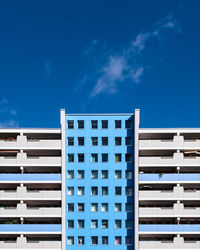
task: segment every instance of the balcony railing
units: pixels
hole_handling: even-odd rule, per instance
[[[1,207],[0,210],[0,217],[37,217],[51,217],[49,216],[57,217],[61,217],[61,208],[55,207],[56,208],[50,207],[52,208],[47,207],[31,208],[27,208],[26,204],[18,204],[16,208],[5,208]]]
[[[176,249],[200,249],[200,241],[192,241],[184,242],[184,238],[182,237],[174,237],[174,240],[170,242],[171,241],[162,240],[164,241],[154,241],[150,240],[146,241],[140,241],[139,244],[139,249],[154,249],[158,250],[165,249],[171,249],[169,250]]]
[[[149,191],[144,190],[140,190],[139,193],[139,199],[142,200],[200,200],[200,191],[196,190],[184,191],[184,188],[180,186],[181,187],[174,187],[174,189],[172,190],[163,191],[159,190],[147,190]]]
[[[8,138],[2,139],[0,139],[0,149],[26,148],[36,148],[49,149],[47,148],[54,149],[61,149],[61,140],[55,139],[57,140],[47,139],[48,140],[42,139],[30,140],[25,136],[17,136],[17,138],[12,138],[6,139]]]
[[[47,182],[49,181],[60,182],[61,180],[61,174],[0,174],[0,182],[5,181],[3,182],[10,181],[38,181],[43,182],[43,181]]]
[[[144,156],[139,157],[139,165],[142,166],[152,166],[150,167],[157,166],[175,166],[179,165],[186,166],[200,166],[200,158],[199,156],[189,157],[184,157],[183,153],[174,153],[173,156],[168,157],[164,156],[153,156],[142,157]]]
[[[26,166],[30,165],[37,166],[45,165],[50,166],[60,166],[61,164],[61,157],[55,156],[56,157],[51,156],[47,157],[48,156],[29,157],[28,158],[26,153],[17,153],[16,156],[10,156],[12,157],[5,156],[1,156],[0,159],[0,166],[13,165],[22,166]]]
[[[28,191],[26,187],[22,186],[24,187],[17,187],[17,190],[15,191],[0,191],[0,200],[27,200],[61,200],[61,191],[53,190],[46,190]]]
[[[196,181],[200,181],[200,174],[180,174],[177,173],[173,174],[139,174],[139,181],[145,182],[152,181],[161,181],[166,182],[173,181],[171,182],[178,181],[176,182],[187,181],[191,181],[189,182]]]
[[[0,232],[14,232],[18,233],[23,232],[47,232],[51,233],[55,232],[60,233],[61,231],[61,225],[59,224],[0,224]]]
[[[189,208],[184,208],[184,205],[180,203],[175,203],[173,207],[144,207],[140,207],[139,210],[139,217],[198,217],[200,213],[200,208],[191,207]]]
[[[188,225],[190,224],[178,224],[180,225],[172,224],[140,224],[139,227],[139,232],[160,232],[158,233],[164,232],[162,233],[171,232],[175,232],[179,233],[193,232],[199,232],[200,230],[200,225],[198,224]]]

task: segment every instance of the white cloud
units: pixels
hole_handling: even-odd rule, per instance
[[[131,75],[132,78],[134,82],[139,83],[140,81],[140,79],[143,73],[144,69],[143,67],[139,67],[139,68],[132,72]]]
[[[151,30],[144,32],[139,33],[136,38],[129,42],[128,46],[122,48],[117,51],[114,51],[111,49],[106,48],[106,52],[103,44],[103,52],[98,55],[96,54],[91,56],[90,52],[97,52],[96,46],[98,42],[98,49],[99,47],[99,41],[93,40],[88,48],[85,52],[86,60],[90,62],[89,69],[84,75],[84,76],[78,83],[78,89],[83,87],[87,83],[93,86],[92,87],[90,97],[94,97],[100,94],[105,93],[112,94],[117,92],[120,85],[125,82],[134,83],[140,83],[147,67],[149,67],[148,63],[152,66],[151,60],[156,57],[162,57],[162,55],[152,55],[154,51],[158,51],[158,48],[161,48],[168,40],[172,35],[180,33],[181,31],[180,25],[172,15],[169,15],[161,20],[153,26]],[[152,44],[155,44],[153,48]],[[151,56],[148,55],[151,53]],[[95,46],[95,50],[93,49]]]
[[[9,120],[6,120],[1,122],[0,120],[0,128],[12,128],[19,127],[19,123],[15,120],[11,120],[13,119]]]
[[[17,115],[17,111],[11,107],[10,108],[9,102],[5,97],[1,99],[0,104],[0,114],[1,112],[0,121],[0,128],[5,128],[18,127],[19,125],[18,121],[12,118],[15,117]]]
[[[45,61],[44,64],[46,74],[49,78],[51,75],[51,63],[49,61]]]

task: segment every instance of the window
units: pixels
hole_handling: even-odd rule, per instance
[[[94,229],[98,228],[98,220],[91,220],[91,228]]]
[[[101,121],[102,127],[102,129],[107,129],[108,127],[108,120],[103,120]]]
[[[132,179],[132,171],[130,170],[126,170],[126,179]]]
[[[67,187],[67,195],[71,196],[74,195],[74,187]]]
[[[74,228],[74,220],[67,220],[67,226],[70,230],[70,228]]]
[[[115,144],[116,146],[120,146],[122,141],[121,137],[115,137]]]
[[[85,225],[84,220],[78,220],[78,228],[81,228],[79,229],[84,228],[84,223]]]
[[[68,129],[74,129],[74,121],[72,120],[68,120],[67,122],[68,126]]]
[[[121,120],[115,120],[115,129],[121,129]]]
[[[128,196],[132,196],[132,187],[126,187],[125,190],[126,195]]]
[[[102,245],[108,245],[108,236],[102,236]]]
[[[122,177],[122,171],[120,170],[115,170],[115,179],[121,179]]]
[[[98,237],[96,236],[92,236],[91,239],[91,245],[98,245]]]
[[[74,179],[74,170],[68,170],[67,173],[67,179]]]
[[[115,162],[121,162],[122,161],[122,157],[121,154],[115,154]]]
[[[132,138],[131,137],[127,137],[126,136],[125,141],[126,146],[131,146],[132,144]]]
[[[98,203],[92,203],[91,206],[91,212],[97,212],[98,210]]]
[[[105,153],[101,155],[102,157],[102,162],[108,162],[108,154],[105,154]]]
[[[78,129],[84,129],[84,120],[78,120]]]
[[[102,229],[104,229],[108,228],[108,220],[103,220],[102,219],[101,224]]]
[[[122,240],[121,237],[122,236],[116,236],[115,239],[115,245],[121,245]]]
[[[101,178],[104,179],[108,179],[108,170],[102,170],[101,173]]]
[[[122,227],[122,221],[120,220],[115,220],[115,228],[118,229]]]
[[[91,162],[94,163],[98,162],[98,154],[91,154]]]
[[[78,236],[78,245],[84,245],[84,236]]]
[[[125,161],[127,162],[131,162],[132,160],[132,155],[130,154],[125,154]]]
[[[98,195],[98,187],[91,187],[91,195]]]
[[[78,146],[84,146],[84,137],[78,137]]]
[[[78,195],[83,196],[84,194],[84,187],[78,187]]]
[[[91,142],[92,146],[97,146],[98,144],[98,137],[91,137]]]
[[[78,212],[84,212],[84,203],[78,203]]]
[[[108,212],[108,203],[102,203],[101,206],[101,212]]]
[[[84,179],[84,170],[78,170],[78,177],[77,175],[78,179]]]
[[[98,127],[98,121],[96,120],[92,120],[91,123],[91,128],[93,129],[97,129]]]
[[[84,162],[84,154],[78,154],[78,162]]]
[[[74,212],[74,203],[69,203],[67,204],[68,212]]]
[[[68,162],[74,162],[74,154],[68,154]]]
[[[72,236],[68,236],[67,239],[67,245],[74,245],[74,237]]]
[[[132,120],[126,120],[125,123],[125,128],[127,129],[131,129],[132,127]]]
[[[68,137],[68,146],[74,146],[74,137]]]
[[[125,239],[125,244],[128,245],[132,245],[132,237],[130,236],[126,236]]]
[[[98,179],[98,170],[91,170],[91,179]]]
[[[121,212],[122,208],[122,204],[120,203],[115,203],[115,212]]]
[[[128,212],[132,212],[132,204],[130,203],[126,203],[125,206],[125,211]]]
[[[108,137],[103,137],[101,138],[102,142],[102,146],[107,146],[108,144]]]
[[[115,195],[121,195],[122,193],[122,188],[120,187],[115,187]]]
[[[126,220],[125,222],[125,226],[127,229],[131,229],[132,227],[132,220]]]
[[[101,192],[102,196],[104,196],[108,195],[108,187],[102,187],[102,194]]]

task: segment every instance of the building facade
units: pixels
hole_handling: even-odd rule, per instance
[[[139,129],[139,110],[135,110],[133,114],[69,114],[61,109],[61,129],[0,129],[0,249],[4,250],[19,249],[61,250],[74,249],[121,249],[125,250],[176,249],[200,249],[200,129]]]

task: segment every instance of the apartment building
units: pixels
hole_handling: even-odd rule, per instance
[[[57,249],[61,250],[61,158],[61,136],[60,129],[0,129],[0,250],[17,249]]]
[[[0,250],[23,249],[42,250],[95,249],[145,250],[178,249],[200,249],[200,129],[145,129],[139,128],[139,109],[130,114],[69,114],[61,109],[61,129],[0,129]]]
[[[154,249],[160,250],[161,249],[200,249],[200,156],[200,129],[140,129],[139,132],[139,249],[143,249],[147,250]]]

